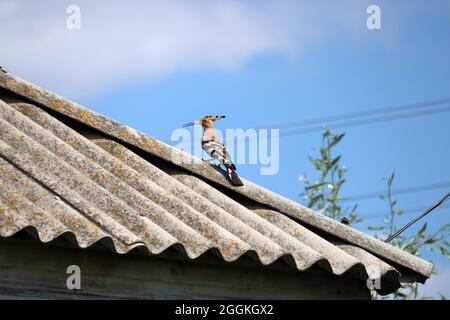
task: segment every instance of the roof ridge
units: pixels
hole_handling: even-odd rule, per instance
[[[126,126],[71,101],[10,74],[0,73],[0,87],[33,101],[42,106],[57,112],[100,131],[107,135],[123,142],[134,146],[159,158],[169,162],[209,181],[215,183],[268,207],[273,208],[290,217],[335,236],[350,243],[360,247],[374,254],[412,270],[426,278],[430,276],[433,268],[433,264],[393,246],[350,227],[344,225],[335,220],[313,211],[285,197],[244,179],[244,187],[235,187],[230,185],[227,179],[210,165],[202,162],[193,156]],[[176,159],[186,159],[191,160],[189,164],[183,164],[177,163]]]

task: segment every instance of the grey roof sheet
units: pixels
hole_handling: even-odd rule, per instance
[[[315,266],[335,275],[356,274],[365,279],[371,265],[377,265],[390,284],[386,293],[398,287],[401,275],[406,274],[415,281],[424,282],[431,274],[432,264],[347,226],[328,218],[244,179],[244,187],[238,188],[231,186],[221,173],[205,163],[179,165],[172,162],[173,153],[190,157],[167,145],[9,74],[1,73],[0,78],[1,87],[22,97],[7,102],[0,100],[0,237],[8,237],[27,227],[35,227],[41,241],[48,242],[63,234],[75,236],[78,246],[85,248],[102,239],[108,239],[118,253],[125,253],[137,247],[144,247],[152,254],[158,254],[173,246],[180,248],[192,259],[209,250],[219,253],[227,261],[233,261],[248,253],[256,254],[261,263],[267,265],[281,258],[291,262],[301,271]],[[57,114],[66,116],[74,123],[82,123],[102,133],[88,139],[77,126],[58,119]],[[156,164],[152,157],[163,160]]]

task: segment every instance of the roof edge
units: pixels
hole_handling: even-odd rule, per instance
[[[126,126],[49,91],[41,88],[9,73],[0,73],[0,87],[33,101],[42,106],[57,112],[102,132],[123,142],[134,146],[157,157],[189,171],[194,174],[244,196],[283,213],[306,224],[324,231],[344,240],[349,243],[360,247],[374,254],[412,270],[429,279],[433,269],[433,264],[372,237],[357,230],[349,227],[321,214],[315,212],[291,200],[244,179],[244,187],[232,187],[226,178],[212,166],[193,156]]]

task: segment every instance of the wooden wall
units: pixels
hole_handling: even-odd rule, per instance
[[[241,299],[370,299],[369,293],[362,280],[356,280],[344,277],[329,276],[315,272],[300,272],[282,262],[264,268],[257,262],[247,257],[233,263],[227,263],[210,253],[195,261],[184,258],[174,250],[157,257],[135,253],[120,255],[96,245],[89,249],[81,249],[61,244],[57,240],[51,244],[43,244],[35,240],[13,239],[0,239],[0,299],[17,298],[34,299],[94,299],[98,298],[127,299]],[[81,269],[81,290],[77,292],[69,291],[66,286],[67,275],[66,270],[69,265],[78,265]]]

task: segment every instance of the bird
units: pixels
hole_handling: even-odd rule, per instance
[[[4,73],[8,73],[6,72],[8,71],[1,66],[0,67],[0,71]]]
[[[243,183],[239,177],[236,172],[236,167],[231,158],[225,147],[214,128],[214,122],[225,118],[225,116],[215,116],[207,115],[197,121],[185,124],[183,127],[188,127],[197,124],[202,126],[203,130],[203,134],[201,139],[202,143],[202,149],[209,155],[214,159],[224,166],[227,171],[231,184],[235,186],[243,186]]]

